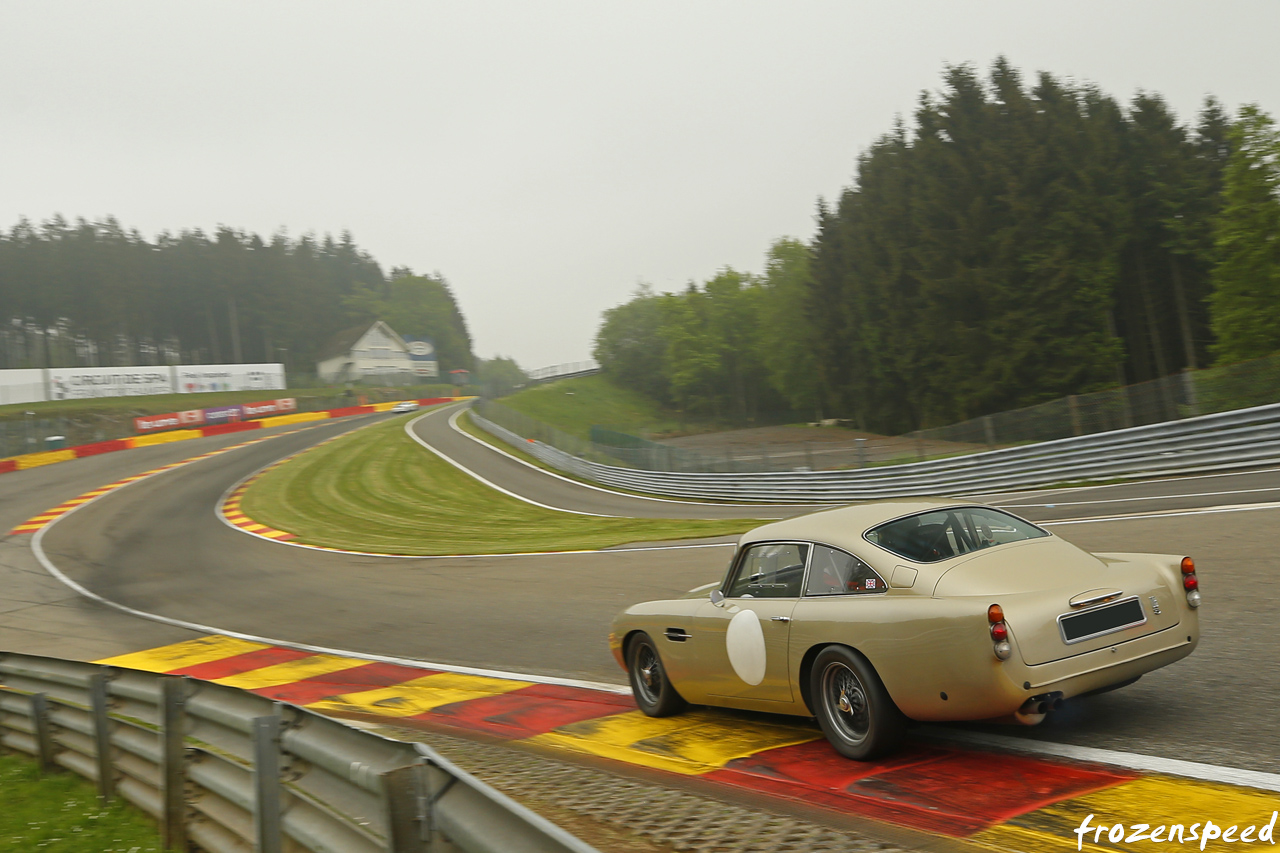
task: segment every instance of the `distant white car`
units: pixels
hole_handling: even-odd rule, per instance
[[[394,413],[404,413],[417,411],[419,408],[419,404],[415,401],[410,400],[397,403],[391,410]]]

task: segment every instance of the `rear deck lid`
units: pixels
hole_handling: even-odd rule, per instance
[[[977,597],[985,604],[1001,604],[1016,647],[1025,662],[1034,666],[1121,643],[1178,624],[1174,594],[1154,567],[1140,562],[1105,561],[1055,537],[1008,545],[979,554],[952,567],[938,580],[934,594],[938,597]]]

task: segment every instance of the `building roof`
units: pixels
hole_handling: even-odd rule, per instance
[[[367,332],[376,327],[382,326],[387,333],[397,339],[402,339],[393,329],[383,321],[377,320],[370,324],[363,324],[346,329],[336,334],[319,350],[316,361],[325,361],[332,358],[349,354],[357,343]]]

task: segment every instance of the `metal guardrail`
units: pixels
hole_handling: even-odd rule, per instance
[[[580,458],[540,442],[528,440],[472,412],[474,422],[489,433],[529,453],[555,469],[605,485],[652,494],[684,498],[754,502],[841,502],[891,497],[988,491],[1139,474],[1154,475],[1218,470],[1280,463],[1280,403],[938,460],[852,470],[725,474],[665,472],[625,468]]]
[[[600,372],[600,366],[594,359],[578,362],[561,364],[529,370],[526,374],[529,378],[529,384],[533,384],[580,376],[593,375]]]
[[[159,821],[166,849],[227,853],[251,850],[263,853],[445,853],[595,853],[594,849],[451,764],[425,745],[395,741],[301,708],[210,682],[39,656],[0,652],[0,746],[36,757],[45,769],[64,768],[96,782],[102,799],[122,797]]]

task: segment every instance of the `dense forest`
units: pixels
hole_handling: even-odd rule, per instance
[[[438,275],[420,276],[400,267],[387,274],[345,234],[339,239],[291,238],[278,234],[269,239],[223,227],[210,236],[198,230],[162,235],[151,241],[111,220],[71,223],[59,217],[38,225],[22,220],[8,234],[0,230],[0,368],[59,366],[283,361],[292,373],[314,373],[317,353],[333,335],[355,325],[383,318],[401,335],[434,339],[443,371],[474,368],[470,336],[448,283]]]
[[[727,270],[678,294],[657,294],[643,287],[631,301],[605,313],[594,353],[607,374],[669,404],[743,422],[779,408],[853,419],[866,428],[892,433],[933,426],[1068,395],[1146,380],[1210,363],[1261,356],[1280,349],[1280,137],[1268,116],[1247,106],[1234,118],[1210,98],[1193,124],[1183,126],[1159,96],[1139,93],[1126,108],[1094,87],[1070,83],[1042,72],[1030,86],[1002,59],[984,80],[969,66],[948,68],[941,92],[922,94],[912,125],[900,122],[859,157],[854,183],[832,204],[818,202],[817,232],[808,243],[786,239],[774,243],[763,275]]]

